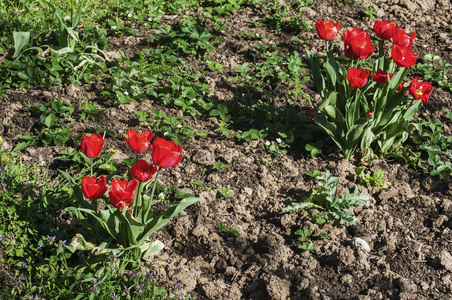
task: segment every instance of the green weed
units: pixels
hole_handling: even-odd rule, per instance
[[[316,209],[321,212],[326,219],[332,220],[335,224],[348,225],[352,225],[356,224],[357,219],[349,209],[354,206],[365,206],[367,202],[372,201],[368,195],[361,193],[356,187],[354,192],[350,193],[347,187],[346,193],[340,196],[336,196],[336,190],[340,180],[336,177],[333,177],[330,171],[326,170],[325,176],[319,175],[315,178],[319,180],[320,189],[313,189],[310,197],[302,202],[293,203],[282,210],[283,213],[296,212],[307,209]]]

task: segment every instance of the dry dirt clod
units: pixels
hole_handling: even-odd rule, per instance
[[[276,276],[272,275],[269,280],[267,284],[267,290],[270,296],[274,299],[285,300],[289,298],[290,294],[290,288],[291,284],[290,281],[282,279]]]

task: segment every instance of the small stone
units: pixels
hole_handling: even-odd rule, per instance
[[[341,283],[346,284],[350,286],[352,286],[353,282],[353,276],[351,274],[347,274],[343,276],[340,279]]]
[[[445,269],[449,271],[452,271],[452,258],[451,254],[447,251],[442,251],[439,257],[440,265]]]
[[[43,91],[42,94],[46,99],[47,97],[47,100],[51,101],[55,98],[54,97],[51,92],[47,91]]]
[[[244,193],[250,196],[252,196],[253,192],[253,189],[249,187],[245,187],[243,190]]]
[[[401,277],[397,279],[396,278],[396,283],[399,285],[400,289],[401,292],[412,293],[414,294],[417,293],[417,286],[411,281],[405,278]]]
[[[370,252],[371,250],[371,249],[367,242],[364,240],[358,237],[356,237],[351,240],[351,244],[354,248],[361,249],[367,252]]]

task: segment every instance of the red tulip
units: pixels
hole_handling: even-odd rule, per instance
[[[373,112],[368,112],[366,115],[367,119],[371,118],[373,116]]]
[[[103,137],[100,135],[96,133],[95,133],[90,136],[83,136],[81,144],[81,149],[84,154],[90,158],[97,157],[99,156],[102,150],[105,141]]]
[[[351,40],[352,40],[358,36],[360,34],[364,32],[360,29],[358,28],[354,28],[350,31],[351,30],[346,30],[343,36],[345,56],[349,58],[349,59],[353,59],[353,53],[350,44]]]
[[[395,27],[393,32],[393,36],[392,36],[394,44],[396,44],[400,47],[407,47],[411,46],[416,35],[416,32],[414,32],[410,37],[403,29],[396,27]]]
[[[344,43],[345,56],[350,59],[354,60],[361,59],[365,59],[370,56],[375,49],[375,46],[373,46],[368,33],[364,32],[357,28],[356,28],[351,31],[346,30],[343,37]]]
[[[371,74],[372,78],[378,83],[382,84],[386,83],[387,79],[387,74],[385,73],[380,69],[379,69],[376,74]],[[394,73],[390,73],[389,76],[389,78],[392,78],[393,74]]]
[[[150,141],[152,140],[153,136],[152,132],[148,131],[146,131],[140,134],[138,134],[135,130],[131,129],[132,130],[128,130],[127,135],[129,136],[125,137],[125,138],[129,145],[132,151],[141,153],[146,151],[147,149],[150,145]]]
[[[418,82],[418,76],[411,81],[408,92],[415,99],[421,99],[422,103],[427,104],[429,100],[429,97],[432,91],[433,91],[432,84],[428,82]]]
[[[144,160],[138,160],[134,166],[131,169],[132,176],[137,180],[141,182],[145,182],[150,180],[156,172],[158,168],[151,164],[148,165],[146,161]]]
[[[346,77],[353,88],[361,88],[367,83],[370,72],[369,70],[360,69],[350,68]]]
[[[326,40],[330,40],[334,39],[337,35],[338,34],[341,23],[339,22],[338,21],[335,25],[333,22],[329,21],[318,20],[315,24],[316,29],[318,34],[321,39]]]
[[[127,180],[122,181],[118,179],[114,179],[112,182],[112,185],[109,192],[110,202],[113,206],[119,210],[121,210],[125,207],[131,205],[138,183],[136,180],[127,181]]]
[[[345,43],[349,44],[352,39],[356,38],[359,34],[363,33],[364,32],[360,29],[358,28],[354,28],[351,30],[346,30],[344,33],[343,37],[344,43]]]
[[[82,179],[82,183],[81,187],[84,195],[86,199],[95,200],[101,198],[105,193],[108,189],[106,185],[106,179],[103,175],[100,178],[84,176]]]
[[[152,149],[152,158],[155,165],[161,168],[168,168],[176,165],[180,162],[182,150],[181,146],[177,146],[174,142],[170,141],[166,141],[166,140],[162,138],[158,138],[153,142]]]
[[[394,44],[391,51],[391,56],[395,63],[400,67],[409,67],[413,66],[416,62],[418,56],[414,54],[414,53],[410,47],[400,47],[396,44]]]
[[[393,36],[393,31],[396,26],[396,22],[378,21],[377,19],[374,24],[373,28],[375,33],[377,37],[383,40],[390,40]]]

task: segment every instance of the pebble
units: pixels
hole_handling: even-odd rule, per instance
[[[351,242],[350,242],[353,247],[359,249],[361,249],[367,252],[370,252],[371,250],[371,249],[367,242],[364,240],[358,237],[353,237],[355,238],[352,238]]]

